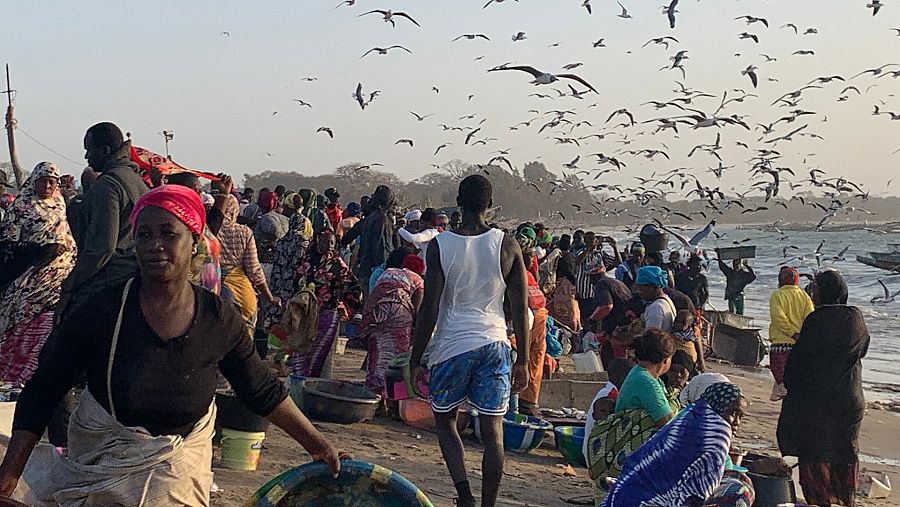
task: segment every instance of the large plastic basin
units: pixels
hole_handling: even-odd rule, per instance
[[[301,409],[306,415],[314,420],[344,424],[351,424],[373,419],[382,397],[373,393],[362,386],[348,382],[333,380],[308,379],[303,382],[303,397]]]

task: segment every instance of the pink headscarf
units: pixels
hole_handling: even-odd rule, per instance
[[[133,230],[135,227],[136,221],[141,211],[148,207],[157,207],[169,212],[188,227],[193,234],[200,234],[205,224],[206,216],[205,209],[196,191],[180,185],[164,185],[149,191],[138,200],[130,216],[130,222]]]

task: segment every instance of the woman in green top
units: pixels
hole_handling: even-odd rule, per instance
[[[596,506],[604,499],[608,490],[607,479],[617,477],[626,458],[674,417],[661,376],[669,370],[675,350],[674,338],[667,332],[655,328],[647,330],[633,341],[630,347],[633,351],[636,363],[622,384],[616,403],[615,413],[595,425],[588,438],[588,466],[596,485],[595,494]]]
[[[674,415],[667,398],[665,384],[660,377],[669,371],[675,349],[674,339],[669,333],[656,329],[648,329],[631,344],[637,364],[630,372],[623,384],[616,405],[616,413],[634,409],[642,409],[653,421],[658,429],[670,420]]]

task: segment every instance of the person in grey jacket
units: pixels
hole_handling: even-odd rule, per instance
[[[102,122],[89,128],[84,138],[85,156],[89,166],[101,175],[84,195],[83,201],[71,218],[74,222],[71,227],[76,236],[79,252],[75,267],[62,285],[62,295],[58,315],[62,316],[67,310],[86,300],[110,285],[121,283],[137,274],[137,267],[129,216],[136,202],[148,189],[138,172],[138,166],[131,161],[131,142],[125,140],[120,129],[112,123]]]

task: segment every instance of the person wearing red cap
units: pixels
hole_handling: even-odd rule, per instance
[[[367,342],[369,355],[366,382],[366,387],[374,393],[385,396],[385,375],[388,365],[397,355],[409,352],[414,319],[422,300],[424,292],[424,282],[421,275],[424,271],[425,265],[423,260],[406,248],[397,248],[388,258],[385,270],[367,299],[360,327],[360,337]]]
[[[88,311],[70,311],[45,347],[37,369],[18,399],[11,440],[0,469],[0,497],[10,496],[22,477],[33,495],[28,503],[76,505],[208,505],[213,476],[211,468],[215,410],[214,399],[218,370],[229,380],[239,400],[254,413],[267,418],[297,440],[315,460],[324,461],[336,476],[342,456],[296,407],[284,385],[262,361],[246,336],[243,318],[234,307],[213,294],[188,282],[192,254],[205,222],[205,212],[197,193],[185,187],[166,185],[150,191],[137,201],[129,219],[134,231],[138,275],[93,297]],[[88,383],[70,420],[68,458],[60,460],[52,447],[44,444],[35,449],[60,399],[82,375]]]
[[[782,266],[778,274],[779,286],[770,298],[770,316],[769,339],[771,345],[769,353],[770,359],[770,369],[775,381],[770,401],[779,401],[785,398],[787,391],[784,384],[784,372],[791,349],[796,344],[796,339],[807,316],[815,310],[814,305],[808,294],[799,286],[800,274],[794,267]]]

